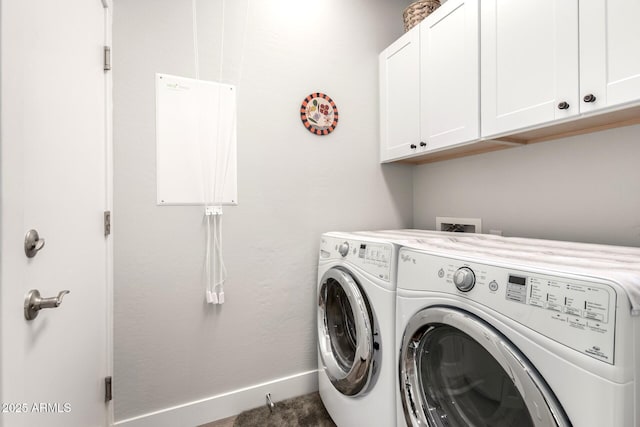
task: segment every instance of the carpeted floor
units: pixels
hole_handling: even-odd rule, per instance
[[[323,405],[318,392],[274,403],[273,413],[265,406],[246,411],[240,414],[235,420],[233,427],[336,427]]]

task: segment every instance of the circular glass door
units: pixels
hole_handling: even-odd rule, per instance
[[[321,280],[318,297],[318,340],[320,356],[327,375],[335,388],[343,394],[351,396],[356,395],[365,390],[371,379],[373,368],[373,316],[365,296],[356,282],[350,274],[344,270],[336,267],[327,271]]]
[[[409,322],[402,340],[400,369],[403,409],[408,426],[487,427],[563,427],[571,425],[546,383],[523,355],[503,336],[479,318],[457,309],[442,307],[431,307],[418,312]]]

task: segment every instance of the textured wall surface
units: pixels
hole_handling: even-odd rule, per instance
[[[640,169],[637,164],[640,157],[640,126],[631,126],[541,143],[417,167],[414,172],[414,225],[418,228],[435,228],[435,216],[474,217],[482,219],[483,233],[493,229],[503,230],[504,235],[634,246],[640,246]]]
[[[116,421],[316,368],[315,295],[318,239],[323,231],[408,227],[413,221],[412,169],[408,166],[378,164],[378,53],[402,33],[401,13],[408,1],[366,0],[303,2],[296,0],[251,0],[247,15],[247,1],[225,1],[224,61],[220,68],[222,16],[221,1],[198,1],[200,77],[238,85],[238,168],[239,206],[224,208],[223,249],[228,275],[224,306],[207,306],[204,301],[203,267],[205,239],[202,208],[155,206],[155,109],[154,72],[194,77],[191,0],[116,0],[114,7],[113,75],[114,79],[114,133],[115,369]],[[308,133],[299,120],[299,104],[310,92],[326,92],[338,105],[341,121],[332,135],[320,137]]]

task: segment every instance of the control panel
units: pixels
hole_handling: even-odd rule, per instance
[[[350,239],[342,239],[324,236],[321,240],[320,255],[320,259],[340,259],[345,261],[384,281],[390,281],[391,277],[393,254],[393,245],[389,243],[383,243],[362,241]]]
[[[407,250],[400,252],[398,271],[398,288],[404,289],[440,292],[457,295],[487,306],[490,310],[498,312],[558,342],[606,363],[614,364],[614,348],[616,293],[614,288],[605,283],[582,280],[568,275],[564,277],[536,272],[470,262]]]

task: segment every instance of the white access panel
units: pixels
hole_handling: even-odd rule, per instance
[[[230,85],[156,73],[156,138],[157,160],[157,205],[211,205],[216,204],[237,205],[236,88]]]

